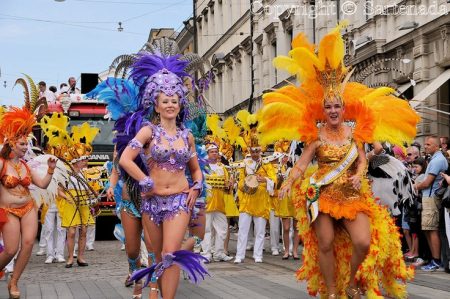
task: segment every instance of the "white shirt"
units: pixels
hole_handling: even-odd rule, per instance
[[[56,96],[54,92],[53,94],[53,92],[49,90],[45,90],[44,92],[39,92],[39,99],[42,99],[40,98],[45,97],[48,103],[49,102],[55,102],[56,100]]]

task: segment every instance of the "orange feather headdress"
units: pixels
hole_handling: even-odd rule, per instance
[[[337,27],[323,37],[319,44],[317,53],[316,46],[308,42],[305,35],[301,32],[292,42],[292,49],[287,56],[277,56],[273,62],[276,68],[285,70],[298,78],[301,86],[289,85],[263,95],[264,106],[258,115],[260,142],[264,144],[270,144],[278,140],[281,136],[289,140],[303,141],[308,143],[318,138],[318,128],[317,124],[324,121],[323,106],[324,100],[333,97],[345,103],[344,120],[356,123],[353,136],[356,142],[360,143],[385,142],[402,146],[404,142],[409,142],[416,136],[416,126],[420,119],[416,112],[411,108],[407,102],[392,95],[394,89],[388,87],[370,88],[365,85],[355,82],[347,82],[351,74],[344,64],[345,45],[340,32],[347,23],[341,22]]]
[[[8,143],[12,145],[20,139],[24,137],[28,137],[36,123],[36,117],[30,110],[25,107],[21,108],[15,107],[10,107],[8,111],[0,115],[0,143]]]

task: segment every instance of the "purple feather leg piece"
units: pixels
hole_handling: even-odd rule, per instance
[[[147,277],[145,282],[143,286],[143,288],[147,286],[150,283],[152,275],[153,275],[158,264],[156,264],[152,266],[141,270],[134,271],[131,276],[129,280],[130,281],[138,281],[145,277]]]
[[[202,262],[207,262],[208,260],[204,257],[198,254],[196,254],[190,251],[180,250],[173,252],[174,257],[173,262],[179,266],[183,270],[188,274],[189,278],[192,283],[199,283],[200,279],[204,281],[205,275],[210,275],[204,266]]]

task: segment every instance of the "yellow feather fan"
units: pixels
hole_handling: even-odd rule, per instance
[[[241,129],[237,126],[233,117],[228,117],[224,122],[223,124],[223,128],[226,133],[228,137],[228,139],[231,144],[235,144],[241,132]]]
[[[93,127],[90,126],[89,123],[85,122],[80,126],[76,126],[72,127],[71,136],[74,142],[74,143],[78,143],[91,144],[100,130],[99,128]]]
[[[250,113],[246,110],[239,110],[236,115],[236,119],[240,125],[244,130],[249,130],[250,128],[249,119]]]
[[[227,138],[226,135],[225,131],[220,126],[219,121],[220,123],[220,119],[219,115],[215,114],[208,114],[206,120],[206,124],[207,128],[211,131],[213,136],[217,137],[224,140]]]
[[[41,127],[45,135],[49,140],[48,145],[53,146],[64,145],[69,146],[73,144],[73,142],[67,131],[67,128],[69,124],[69,118],[61,113],[54,112],[51,116],[46,115],[41,119],[39,124]]]

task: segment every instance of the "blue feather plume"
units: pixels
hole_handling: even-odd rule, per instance
[[[136,111],[141,103],[138,97],[139,88],[131,81],[126,79],[108,77],[106,80],[97,85],[95,89],[85,95],[87,97],[92,98],[96,98],[100,101],[106,102],[108,106],[108,110],[111,114],[113,120],[116,120],[128,113]]]

